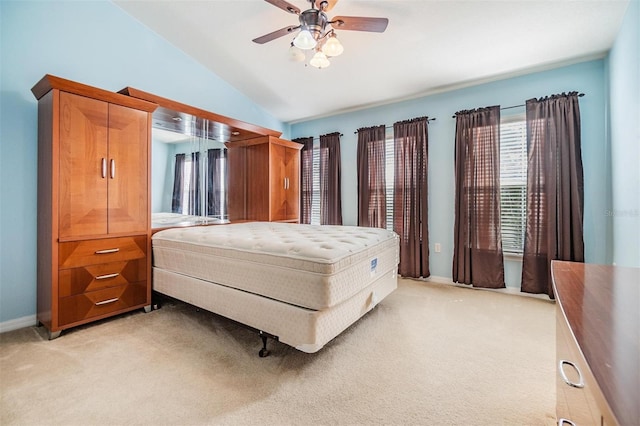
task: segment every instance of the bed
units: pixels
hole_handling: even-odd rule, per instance
[[[230,223],[228,220],[219,218],[195,215],[189,215],[177,213],[165,212],[159,212],[155,213],[152,213],[152,228],[163,228],[187,226]]]
[[[398,234],[383,229],[348,226],[322,226],[269,222],[250,222],[233,224],[166,229],[153,234],[153,290],[239,322],[259,331],[263,344],[260,356],[267,356],[266,337],[272,337],[301,351],[311,353],[316,352],[374,307],[397,287],[397,268],[399,256]]]

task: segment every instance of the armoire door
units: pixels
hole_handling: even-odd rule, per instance
[[[108,137],[109,141],[108,188],[108,233],[113,234],[146,232],[148,225],[148,118],[147,112],[113,104],[109,104],[109,128]]]
[[[285,149],[285,173],[287,177],[286,205],[287,207],[285,220],[299,220],[300,197],[299,192],[300,166],[300,150],[288,148]]]
[[[107,234],[107,214],[108,104],[94,99],[69,93],[61,92],[59,102],[60,113],[59,126],[59,219],[58,230],[60,239]]]
[[[281,145],[271,144],[271,167],[272,179],[271,202],[271,220],[277,221],[298,220],[299,208],[299,150],[288,148]]]

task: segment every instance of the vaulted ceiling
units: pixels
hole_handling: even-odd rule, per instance
[[[253,43],[252,39],[290,25],[298,25],[298,17],[261,0],[158,1],[138,0],[115,0],[116,4],[151,29],[207,67],[277,118],[285,122],[292,122],[425,95],[454,88],[604,56],[616,38],[629,0],[464,0],[340,0],[327,15],[386,17],[390,21],[384,33],[335,30],[345,50],[342,55],[331,59],[331,67],[319,69],[289,60],[288,51],[294,35],[287,35],[264,44]],[[311,6],[307,0],[286,0],[303,11]]]

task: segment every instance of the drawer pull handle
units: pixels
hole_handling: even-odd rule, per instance
[[[97,276],[95,278],[96,280],[100,280],[114,278],[120,275],[118,274],[120,273],[110,273],[112,274],[108,274]]]
[[[573,362],[566,360],[560,360],[558,366],[560,374],[564,382],[568,385],[577,388],[584,388],[584,383],[581,372],[577,366]],[[569,380],[564,371],[564,364],[569,365],[575,369],[578,374],[579,378],[579,382],[575,383]]]
[[[111,159],[110,162],[111,167],[110,168],[110,175],[111,179],[113,179],[115,178],[116,168],[115,160],[113,159]]]
[[[95,251],[95,254],[106,254],[119,252],[119,248],[114,248],[112,249],[108,249]]]
[[[559,420],[558,418],[558,426],[563,426],[567,425],[572,426],[576,426],[575,423],[569,420],[564,418],[560,418]]]
[[[116,298],[109,299],[99,302],[95,302],[96,307],[97,306],[109,304],[115,302],[119,300],[120,299],[116,297]]]
[[[107,163],[106,158],[102,158],[102,172],[101,174],[102,178],[106,178],[107,168]]]

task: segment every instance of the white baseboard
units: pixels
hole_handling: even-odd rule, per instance
[[[36,325],[37,321],[35,313],[34,315],[31,315],[7,321],[0,323],[0,333],[6,332],[22,328],[30,327]]]
[[[549,301],[550,299],[547,295],[543,294],[533,294],[521,292],[519,288],[511,287],[508,286],[504,288],[498,289],[491,289],[469,286],[471,285],[457,283],[453,282],[451,278],[447,277],[437,276],[432,275],[425,279],[425,281],[434,282],[434,283],[451,285],[462,288],[467,288],[477,290],[483,290],[511,294],[519,296],[536,298]]]

